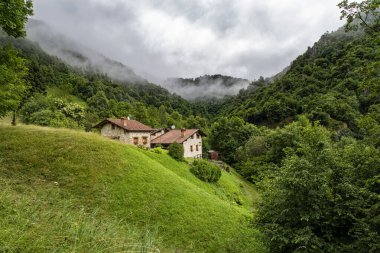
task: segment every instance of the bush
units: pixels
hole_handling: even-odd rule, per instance
[[[182,144],[176,143],[174,143],[170,145],[168,149],[169,151],[169,155],[175,159],[179,161],[184,161],[184,149]]]
[[[156,148],[151,149],[152,152],[157,154],[161,154],[165,153],[164,149],[163,149],[159,147],[154,147]]]
[[[208,182],[216,182],[220,179],[221,175],[221,171],[219,167],[216,165],[211,163],[204,160],[195,160],[190,169],[191,172],[197,177],[203,181]]]

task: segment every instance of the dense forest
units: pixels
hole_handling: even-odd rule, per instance
[[[208,134],[204,144],[205,151],[210,148],[217,150],[224,161],[232,166],[246,179],[256,184],[261,193],[261,203],[254,211],[252,226],[260,229],[270,252],[380,252],[380,23],[379,0],[369,0],[358,3],[346,1],[340,3],[342,18],[347,19],[347,25],[335,32],[327,33],[303,54],[293,61],[284,72],[272,79],[261,78],[251,83],[247,89],[240,90],[239,95],[216,99],[188,101],[154,84],[114,81],[105,74],[90,70],[83,71],[70,67],[57,58],[47,55],[36,45],[22,38],[13,38],[8,36],[22,36],[23,32],[15,32],[0,23],[4,31],[0,39],[0,85],[0,116],[12,115],[19,118],[23,123],[55,127],[77,128],[89,131],[94,124],[105,117],[130,116],[154,127],[166,127],[170,126],[200,128]]]
[[[189,102],[157,85],[146,82],[122,82],[113,80],[106,75],[90,69],[82,70],[71,67],[64,63],[59,59],[45,53],[35,44],[25,39],[19,38],[15,39],[2,34],[0,40],[2,46],[2,64],[9,65],[12,60],[17,60],[24,71],[19,70],[15,73],[24,81],[28,88],[28,92],[22,97],[22,101],[15,110],[16,114],[21,118],[22,122],[29,124],[36,124],[45,126],[79,128],[90,130],[93,125],[106,117],[113,117],[130,116],[154,127],[168,127],[174,125],[178,127],[195,127],[202,128],[206,127],[205,120],[201,117],[193,114],[194,110]]]

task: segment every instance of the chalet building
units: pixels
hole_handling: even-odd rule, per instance
[[[176,143],[182,144],[184,148],[184,157],[195,158],[202,158],[202,136],[204,135],[200,130],[196,129],[154,129],[140,122],[126,118],[114,119],[108,118],[93,127],[95,128],[99,128],[101,135],[112,139],[119,140],[126,143],[138,146],[143,146],[147,148],[159,146],[166,148],[171,144]]]
[[[150,148],[151,144],[151,133],[155,130],[150,127],[143,124],[135,120],[132,120],[128,118],[114,119],[108,118],[93,127],[100,129],[101,135],[109,138],[119,140],[131,144],[138,146],[142,146]]]
[[[151,146],[154,147],[160,145],[166,148],[171,144],[176,143],[182,144],[184,148],[184,157],[193,158],[202,158],[202,136],[204,135],[200,130],[196,129],[181,129],[175,130],[164,131],[160,131],[158,135],[151,140]]]

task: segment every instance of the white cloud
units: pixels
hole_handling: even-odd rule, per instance
[[[197,0],[193,1],[181,0],[141,0],[137,1],[127,0],[84,0],[80,1],[70,0],[34,0],[36,18],[45,21],[70,37],[110,57],[120,61],[142,73],[148,73],[160,79],[177,76],[188,77],[217,73],[252,79],[262,76],[270,76],[280,71],[314,42],[326,31],[336,29],[343,24],[339,19],[339,11],[336,6],[339,1],[335,0],[265,0],[239,0],[235,1],[219,0]]]

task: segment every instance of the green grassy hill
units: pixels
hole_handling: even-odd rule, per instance
[[[251,203],[253,188],[234,174],[223,173],[220,181],[214,185],[202,182],[191,174],[187,164],[177,162],[165,154],[157,154],[103,138],[95,134],[68,130],[26,126],[11,127],[0,123],[0,251],[11,252],[129,252],[133,250],[140,252],[150,252],[157,247],[162,252],[264,252],[258,233],[249,226]]]

